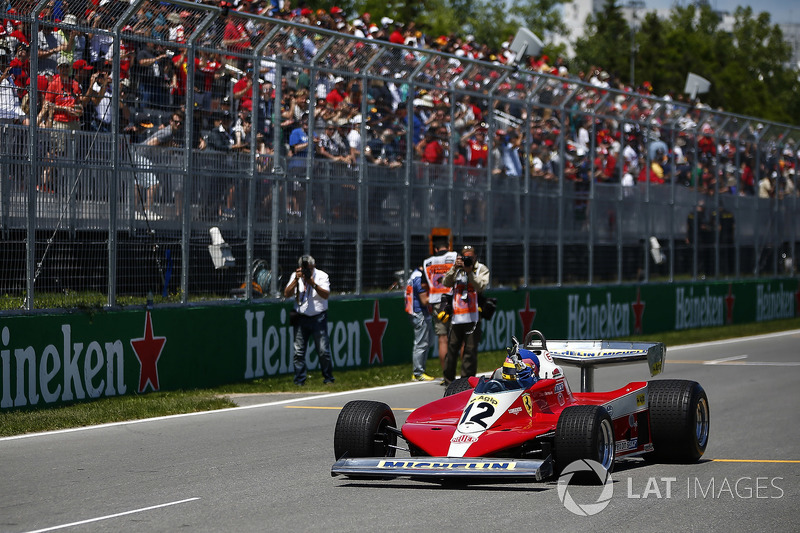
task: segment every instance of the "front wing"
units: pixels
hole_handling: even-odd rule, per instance
[[[542,460],[530,460],[482,458],[420,457],[398,458],[342,458],[333,465],[331,472],[332,477],[340,475],[351,477],[385,478],[408,477],[414,479],[424,479],[467,478],[488,481],[518,480],[541,481],[553,475],[553,462],[549,456]]]

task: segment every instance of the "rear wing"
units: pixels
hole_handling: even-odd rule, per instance
[[[651,377],[663,372],[666,353],[666,347],[664,343],[658,342],[640,342],[618,341],[586,340],[569,341],[565,340],[554,340],[546,341],[540,332],[532,330],[525,337],[525,348],[531,350],[548,350],[552,358],[559,364],[579,367],[581,371],[581,392],[593,392],[593,375],[595,367],[626,364],[642,361],[647,361]]]

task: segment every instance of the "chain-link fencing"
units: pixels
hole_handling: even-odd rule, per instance
[[[0,224],[3,236],[0,285],[7,309],[18,309],[228,300],[278,295],[301,253],[311,253],[331,277],[334,294],[389,291],[428,255],[431,228],[450,228],[456,247],[471,243],[492,270],[492,287],[736,278],[793,273],[798,244],[797,144],[800,130],[791,126],[715,111],[701,104],[596,86],[573,78],[351,35],[344,32],[185,1],[105,0],[78,8],[64,2],[7,1],[0,48]]]

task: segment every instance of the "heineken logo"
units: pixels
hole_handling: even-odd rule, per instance
[[[244,379],[250,379],[289,373],[293,372],[293,330],[289,323],[288,311],[282,308],[275,316],[278,324],[270,324],[270,317],[262,310],[255,311],[249,310],[244,312],[245,334],[245,364]],[[380,317],[380,308],[376,300],[373,304],[372,318],[362,321],[357,318],[351,321],[333,320],[329,317],[328,326],[331,354],[335,368],[360,366],[362,362],[361,340],[362,328],[366,329],[370,339],[369,362],[383,361],[383,336],[390,320]],[[318,355],[315,349],[309,349],[306,353],[308,369],[313,370],[319,367]]]
[[[710,288],[706,287],[696,294],[693,286],[687,290],[683,287],[676,288],[675,325],[676,330],[723,325],[726,318],[726,303],[724,297],[711,294]],[[727,300],[732,307],[733,300]]]
[[[794,317],[795,313],[795,305],[796,295],[795,291],[785,290],[781,282],[775,291],[768,285],[759,284],[756,288],[756,321],[763,321],[790,318]]]
[[[644,304],[641,300],[640,294],[637,290],[637,301],[633,303],[626,302],[622,303],[613,301],[611,292],[606,292],[605,297],[598,302],[592,300],[592,296],[588,293],[583,296],[569,293],[567,305],[568,331],[567,339],[583,339],[612,338],[631,335],[631,317],[630,313],[632,306],[635,312],[637,328],[641,329]]]
[[[124,361],[125,355],[124,344],[119,338],[103,341],[96,339],[76,338],[71,324],[61,324],[59,341],[45,346],[39,353],[35,347],[15,338],[10,326],[3,326],[0,330],[0,408],[21,407],[123,395],[129,391],[125,382]],[[152,315],[148,310],[145,317],[143,337],[129,340],[140,365],[139,393],[145,392],[148,386],[154,391],[159,390],[158,364],[167,338],[154,335]]]

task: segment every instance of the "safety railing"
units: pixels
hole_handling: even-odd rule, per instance
[[[139,303],[151,294],[156,303],[276,296],[301,253],[310,252],[331,276],[335,294],[386,291],[427,255],[431,228],[450,227],[457,245],[472,244],[491,268],[493,287],[777,275],[792,272],[798,244],[797,147],[800,131],[792,126],[715,111],[702,105],[597,87],[571,78],[352,36],[346,33],[184,1],[103,1],[80,13],[46,1],[8,1],[5,24],[10,31],[0,55],[11,74],[0,86],[0,103],[12,111],[0,127],[0,228],[3,232],[0,289],[6,296],[5,310]],[[232,252],[226,261],[210,251],[212,228],[217,228]]]

